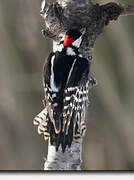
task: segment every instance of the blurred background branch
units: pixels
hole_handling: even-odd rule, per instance
[[[125,4],[119,4],[119,5],[122,9],[122,14],[120,15],[134,15],[134,6],[132,6]]]
[[[43,165],[44,159],[47,153],[47,146],[42,137],[38,136],[36,127],[33,127],[32,121],[34,116],[42,109],[42,105],[41,101],[43,97],[42,79],[42,66],[44,63],[44,59],[49,53],[52,47],[50,40],[42,38],[41,31],[43,23],[43,19],[41,19],[39,14],[41,1],[33,0],[33,2],[21,0],[21,1],[13,0],[15,1],[0,1],[0,77],[0,152],[0,170],[41,170]],[[133,140],[134,134],[134,85],[133,81],[134,77],[134,53],[133,49],[134,45],[134,20],[133,16],[120,17],[117,21],[111,22],[109,26],[104,29],[104,33],[97,40],[95,46],[95,52],[91,69],[92,74],[98,81],[98,86],[90,91],[90,104],[87,115],[88,119],[88,130],[84,139],[83,168],[85,170],[130,170],[134,169],[134,144]],[[134,5],[133,1],[129,0],[123,0],[117,1],[113,1],[123,3]],[[106,0],[99,0],[98,3],[106,3]],[[41,158],[43,162],[40,162]]]

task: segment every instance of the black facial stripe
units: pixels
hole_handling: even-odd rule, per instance
[[[64,41],[60,41],[58,44],[58,45],[63,44]]]
[[[75,53],[79,55],[78,49],[80,49],[72,45],[69,46],[73,49],[73,50]]]

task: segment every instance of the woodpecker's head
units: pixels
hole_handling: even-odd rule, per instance
[[[77,30],[73,29],[71,29],[67,31],[64,37],[64,47],[68,47],[69,45],[76,46],[74,47],[79,48],[82,40],[82,33]]]

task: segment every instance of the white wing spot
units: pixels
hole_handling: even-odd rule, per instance
[[[53,95],[52,93],[52,98],[55,98],[56,97],[56,93],[54,93]]]
[[[55,103],[54,102],[53,107],[57,107],[58,105],[59,104]]]
[[[67,109],[68,107],[69,106],[64,106],[64,109]]]
[[[75,89],[75,87],[72,87],[68,88],[68,91],[74,91]]]
[[[72,98],[69,96],[65,98],[66,100],[67,101],[68,101]]]
[[[74,106],[72,105],[74,104],[70,103],[70,107]]]

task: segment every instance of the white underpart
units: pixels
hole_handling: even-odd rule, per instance
[[[51,72],[50,81],[50,85],[51,89],[55,92],[58,92],[59,89],[55,86],[54,79],[54,73],[53,68],[55,56],[53,56],[51,60]]]
[[[79,38],[72,43],[72,45],[78,48],[79,48],[82,41],[82,36],[79,37]]]
[[[67,47],[67,55],[73,56],[77,55],[76,54],[72,48],[71,47]]]

